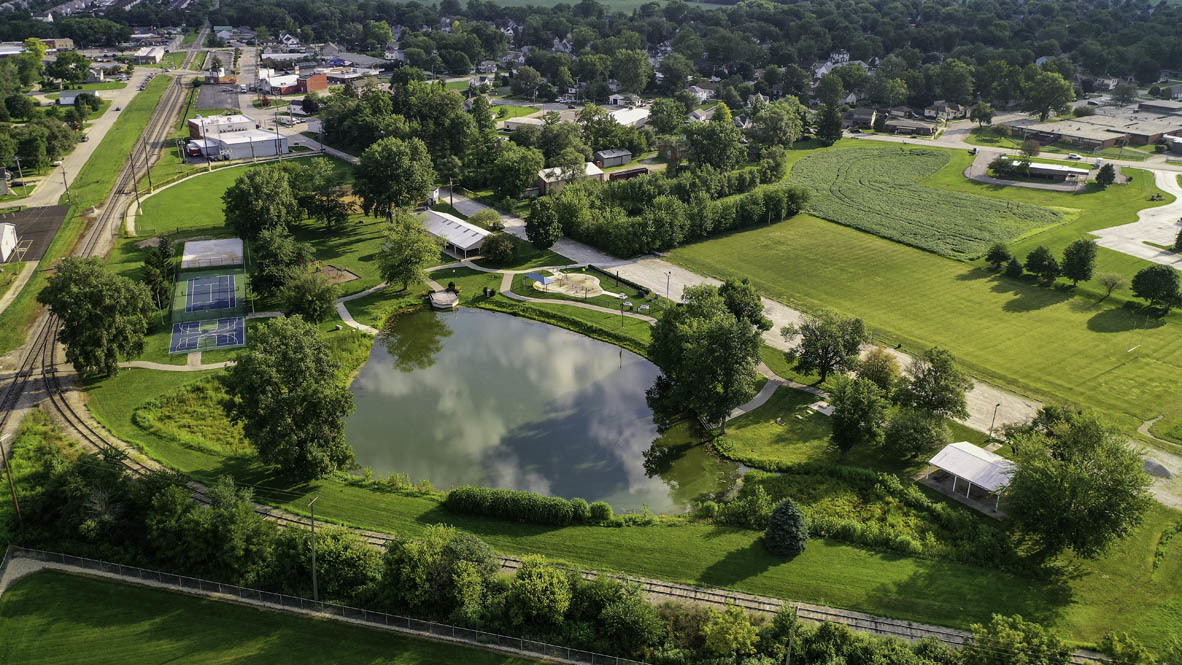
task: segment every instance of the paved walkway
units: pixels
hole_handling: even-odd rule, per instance
[[[234,365],[234,361],[227,361],[216,363],[200,364],[200,353],[190,354],[185,365],[176,365],[160,363],[149,361],[131,361],[118,363],[120,368],[137,368],[176,372],[192,372],[221,369]],[[193,356],[197,356],[195,364]]]
[[[1093,231],[1099,245],[1111,249],[1157,263],[1182,269],[1182,255],[1145,244],[1145,240],[1171,248],[1182,226],[1182,187],[1179,183],[1177,173],[1164,171],[1154,171],[1155,184],[1160,189],[1176,197],[1174,202],[1163,206],[1141,209],[1136,222]]]
[[[20,293],[35,271],[39,263],[35,261],[29,261],[24,264],[21,271],[0,300],[0,313],[6,310]]]

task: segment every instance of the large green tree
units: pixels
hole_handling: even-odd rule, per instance
[[[1092,279],[1097,251],[1096,241],[1089,239],[1079,239],[1069,244],[1064,250],[1062,266],[1062,272],[1065,277],[1071,280],[1073,285],[1081,281],[1086,281]]]
[[[663,373],[648,394],[650,403],[660,415],[688,411],[713,424],[720,424],[724,432],[726,419],[734,408],[750,400],[757,391],[756,365],[759,359],[760,331],[751,320],[762,318],[762,311],[744,313],[739,317],[728,308],[726,300],[714,286],[700,285],[684,289],[682,306],[665,309],[654,328],[649,353]]]
[[[283,229],[298,220],[300,208],[290,185],[288,173],[278,165],[267,165],[248,169],[222,195],[224,216],[227,222],[246,240],[254,240],[264,231],[270,229]]]
[[[385,281],[391,284],[400,283],[402,290],[406,290],[410,284],[424,282],[429,278],[425,269],[438,262],[444,242],[429,232],[424,225],[412,214],[404,210],[397,210],[393,217],[385,241],[379,251],[377,259],[380,274]]]
[[[752,126],[748,131],[749,138],[758,146],[765,149],[775,146],[789,148],[800,138],[803,127],[802,119],[804,110],[795,97],[790,96],[767,105],[754,115]]]
[[[1011,443],[1016,466],[1009,483],[1006,508],[1015,526],[1036,543],[1043,555],[1050,556],[1069,549],[1083,557],[1096,558],[1113,543],[1131,533],[1140,523],[1145,512],[1153,502],[1148,490],[1151,481],[1138,454],[1130,447],[1128,437],[1094,413],[1085,412],[1053,423],[1049,428],[1036,429],[1014,437]]]
[[[1026,621],[1020,616],[1004,616],[995,614],[988,625],[975,624],[971,626],[972,638],[963,650],[964,662],[973,665],[1067,665],[1071,660],[1071,649],[1053,632],[1037,624]]]
[[[888,403],[879,387],[868,379],[840,376],[835,380],[829,396],[829,402],[833,409],[832,420],[832,439],[844,456],[852,447],[874,445],[881,441]]]
[[[653,70],[647,54],[643,50],[629,49],[624,49],[616,52],[613,57],[612,65],[615,76],[623,91],[633,93],[639,93],[643,91],[653,76]]]
[[[1164,313],[1168,314],[1172,307],[1182,303],[1182,295],[1179,290],[1179,273],[1174,267],[1158,264],[1141,269],[1134,277],[1131,284],[1134,295],[1147,301],[1150,307],[1160,308]]]
[[[526,219],[526,237],[537,249],[544,250],[549,248],[562,237],[563,231],[558,212],[559,204],[553,197],[544,197],[536,199],[531,205],[530,211]]]
[[[525,147],[509,142],[500,147],[489,175],[489,180],[495,194],[500,197],[517,198],[536,181],[538,172],[545,166],[545,158],[542,152],[534,148]]]
[[[390,222],[396,209],[415,206],[428,197],[436,176],[426,145],[418,138],[402,139],[391,137],[377,141],[362,153],[355,174],[354,191],[362,200],[363,209],[367,214],[384,217]]]
[[[734,124],[731,112],[725,103],[719,103],[715,108],[714,114],[709,121],[702,123],[691,123],[684,128],[690,163],[699,166],[709,166],[722,171],[729,171],[738,165],[743,158],[742,133]]]
[[[966,418],[968,414],[965,393],[972,385],[972,381],[958,365],[952,352],[934,346],[912,360],[908,376],[904,379],[896,397],[901,404],[935,415],[951,418]]]
[[[1041,120],[1045,121],[1052,112],[1063,112],[1075,98],[1075,93],[1071,83],[1066,80],[1058,73],[1039,69],[1024,85],[1024,110],[1038,114]]]
[[[144,339],[150,325],[150,317],[155,309],[148,287],[142,283],[110,272],[99,258],[69,258],[62,260],[37,299],[62,321],[58,337],[66,346],[66,359],[82,373],[96,373],[111,376],[117,372],[119,359],[138,356],[144,349]]]
[[[799,345],[788,355],[795,360],[797,369],[807,374],[817,372],[822,383],[833,373],[850,371],[856,367],[860,347],[869,341],[869,335],[862,320],[854,317],[843,317],[829,310],[823,310],[816,314],[808,315],[798,324],[783,327],[780,332],[786,341],[791,341],[800,336]]]
[[[298,241],[285,227],[277,227],[263,230],[251,245],[252,258],[255,265],[255,271],[251,281],[252,287],[260,294],[269,295],[277,292],[302,271],[312,260],[313,252],[310,244]]]
[[[341,368],[317,327],[296,316],[269,320],[257,329],[252,329],[248,348],[239,355],[227,374],[227,386],[232,397],[228,409],[233,421],[242,425],[244,433],[264,463],[274,466],[282,475],[301,480],[315,479],[345,467],[353,460],[353,453],[345,440],[344,419],[354,409],[353,396],[341,377]]]

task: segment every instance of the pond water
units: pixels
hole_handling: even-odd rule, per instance
[[[451,313],[418,312],[401,316],[389,323],[351,387],[357,408],[347,423],[347,436],[359,464],[379,474],[402,473],[416,481],[428,478],[439,490],[466,484],[535,491],[549,495],[609,501],[617,511],[648,509],[658,513],[686,509],[698,495],[729,488],[738,474],[738,466],[709,456],[700,445],[659,446],[648,452],[658,434],[643,394],[659,374],[656,366],[638,355],[566,330],[503,314],[463,308]]]

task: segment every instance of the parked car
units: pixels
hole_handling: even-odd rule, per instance
[[[113,111],[117,111],[115,112],[121,111],[121,107],[117,106],[116,105],[113,109]]]
[[[1076,153],[1071,153],[1066,157],[1070,160],[1081,160],[1082,156]]]
[[[57,161],[52,162],[51,166],[56,167],[62,166],[63,162],[61,160],[57,160]]]
[[[1091,106],[1099,106],[1099,102],[1098,102],[1094,100],[1088,100],[1086,103]]]
[[[80,142],[88,142],[89,140],[89,136],[84,134],[80,137]]]

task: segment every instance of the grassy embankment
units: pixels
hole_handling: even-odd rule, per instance
[[[22,291],[8,308],[0,314],[0,353],[5,353],[23,344],[38,309],[35,296],[45,286],[47,268],[69,253],[89,221],[83,214],[92,207],[99,204],[106,198],[125,160],[149,121],[161,97],[171,82],[171,77],[157,77],[128,104],[76,177],[70,189],[72,208],[50,245],[37,270]],[[63,196],[62,204],[68,203]]]
[[[464,662],[473,665],[522,665],[535,662],[452,645],[410,638],[387,632],[252,608],[224,601],[207,600],[178,593],[54,572],[42,572],[20,580],[0,600],[0,663],[52,663],[131,664],[181,661],[211,663],[255,662],[371,664],[424,665],[448,662]]]

